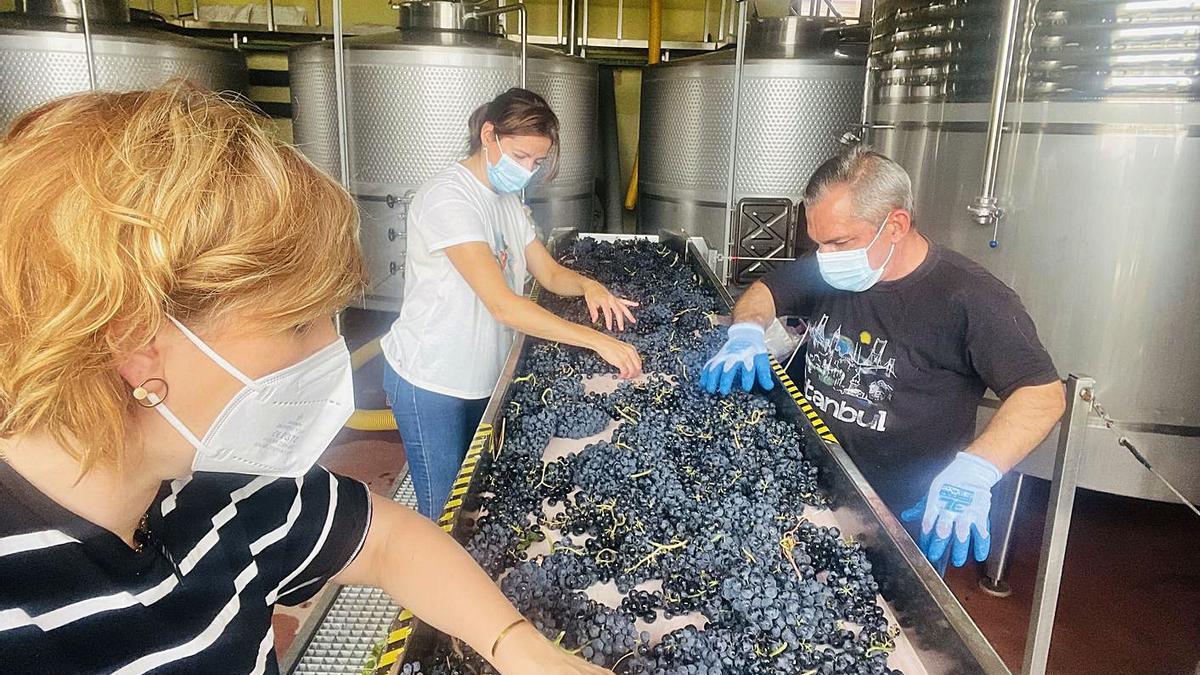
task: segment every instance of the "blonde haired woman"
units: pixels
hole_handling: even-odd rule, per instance
[[[508,675],[603,673],[546,641],[519,615],[462,549],[425,518],[369,494],[365,486],[313,465],[353,408],[348,355],[330,317],[364,285],[355,214],[347,193],[267,132],[265,122],[238,106],[181,84],[146,93],[78,95],[48,104],[18,119],[0,144],[0,636],[5,672],[143,672],[277,673],[271,630],[272,606],[304,602],[327,581],[380,586],[428,622],[463,639]]]

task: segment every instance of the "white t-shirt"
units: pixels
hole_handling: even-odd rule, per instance
[[[408,247],[403,300],[399,317],[381,343],[388,363],[402,377],[417,387],[464,399],[484,398],[491,394],[513,340],[513,331],[495,320],[475,292],[454,267],[443,249],[454,245],[476,241],[488,244],[501,267],[510,289],[519,294],[523,293],[526,277],[526,247],[536,238],[536,226],[517,194],[498,194],[481,182],[466,168],[457,162],[429,180],[416,192],[409,211]]]

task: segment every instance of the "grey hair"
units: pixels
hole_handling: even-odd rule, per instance
[[[857,145],[825,161],[812,175],[804,191],[804,199],[807,204],[815,204],[825,197],[833,187],[843,184],[849,186],[855,217],[872,223],[877,229],[890,211],[901,209],[913,213],[913,201],[911,181],[905,169],[896,162],[864,145]]]

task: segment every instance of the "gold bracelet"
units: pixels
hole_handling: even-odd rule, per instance
[[[496,638],[491,649],[491,656],[494,660],[496,656],[496,650],[503,639],[513,630],[523,624],[529,623],[526,619],[523,618],[514,622],[503,629]]]

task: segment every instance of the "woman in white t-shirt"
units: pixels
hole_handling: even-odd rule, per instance
[[[435,175],[416,192],[410,210],[404,296],[400,316],[382,342],[387,364],[383,383],[405,447],[421,513],[433,519],[440,512],[497,379],[515,331],[591,349],[616,368],[624,379],[641,373],[641,361],[633,346],[588,327],[563,320],[522,296],[527,272],[553,294],[584,297],[595,321],[602,317],[607,327],[623,330],[636,303],[616,297],[601,284],[559,265],[537,238],[535,226],[519,195],[537,172],[551,174],[559,149],[559,120],[544,99],[528,90],[513,88],[476,110],[470,118],[469,156]]]

